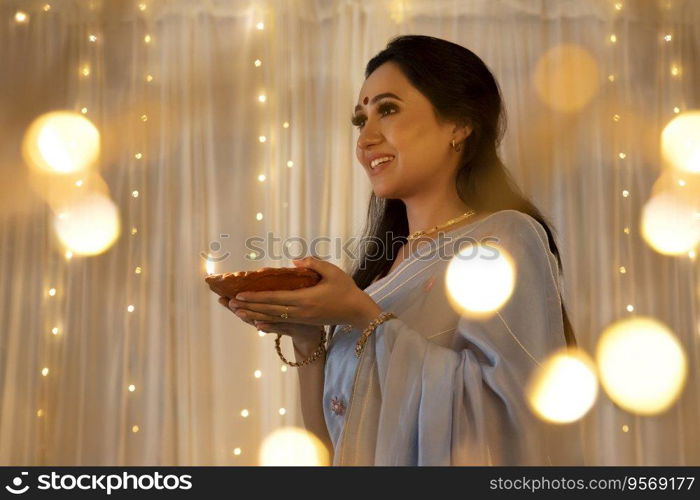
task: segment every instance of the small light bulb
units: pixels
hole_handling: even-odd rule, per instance
[[[28,15],[25,12],[21,11],[17,11],[15,14],[15,21],[18,23],[26,23],[28,19]]]
[[[686,181],[682,179],[680,179],[678,180],[678,184],[680,187],[684,187],[686,185]]]
[[[673,38],[671,34],[667,34],[664,36],[664,40],[667,42],[668,42],[672,41],[672,37]]]
[[[257,58],[254,62],[254,64],[256,67],[260,67],[262,63],[262,61],[258,59]]]
[[[153,76],[149,74],[146,77],[146,81],[148,82],[152,82],[153,80]]]
[[[248,254],[249,258],[252,259],[256,259],[257,257],[257,253],[253,252],[252,252]]]
[[[142,114],[144,115],[141,115],[140,119],[142,120],[140,121],[146,122],[148,120],[148,116],[146,114]]]
[[[150,43],[152,39],[150,34],[146,34],[144,38],[144,42],[146,43]]]
[[[82,186],[84,182],[82,179],[79,180],[75,182],[76,187],[82,187]]]
[[[623,425],[622,426],[622,431],[626,433],[629,431],[629,426],[625,424]]]
[[[264,24],[263,22],[259,22],[256,24],[256,28],[259,30],[263,30],[264,28]]]
[[[43,10],[46,12],[47,12],[51,9],[51,5],[50,4],[46,4],[43,6]]]
[[[619,122],[620,118],[620,115],[619,114],[615,114],[614,116],[613,114],[613,121],[618,122]]]
[[[678,108],[677,106],[673,108],[673,112],[676,114],[680,113],[680,111],[679,106]]]
[[[243,409],[240,414],[243,418],[247,418],[249,415],[249,411],[247,409]]]
[[[44,367],[41,372],[43,376],[47,376],[49,372],[49,369],[46,367]]]
[[[630,229],[629,227],[625,227],[623,230],[624,233],[626,234],[630,234]]]
[[[287,370],[288,370],[286,365],[282,365],[280,368],[282,372],[287,372]]]
[[[141,155],[143,154],[139,152],[134,155],[135,159],[141,159],[143,155]]]
[[[267,334],[263,331],[258,330],[258,333],[259,337],[263,337]]]
[[[261,182],[264,182],[266,178],[267,177],[263,174],[261,174],[258,176],[258,180]]]
[[[283,128],[289,128],[289,123],[285,121],[283,124]]]
[[[57,335],[59,332],[59,328],[57,327],[53,327],[51,331],[53,335]]]
[[[136,273],[134,274],[140,274],[142,273],[142,269],[139,265],[138,267],[136,267],[134,272]]]
[[[626,272],[626,268],[624,266],[620,266],[619,268],[619,272],[622,274],[625,274]]]
[[[127,309],[129,313],[130,312],[133,312],[135,309],[136,308],[132,305],[128,305]]]
[[[72,251],[68,250],[70,251],[66,251],[65,256],[66,259],[68,260],[72,259],[73,255]]]
[[[262,372],[260,370],[256,370],[254,373],[254,377],[256,378],[260,378],[262,376]]]
[[[133,192],[132,190],[132,197],[137,198],[138,198],[139,194],[138,190],[134,190]]]
[[[140,3],[138,6],[141,11],[145,11],[147,7],[145,3]]]
[[[132,432],[135,433],[139,432],[139,428],[140,429],[138,425],[133,425],[132,428]]]
[[[134,384],[130,384],[128,387],[128,389],[130,392],[134,392],[135,390],[135,386]]]
[[[678,76],[680,73],[680,68],[676,65],[672,65],[671,70],[671,74],[674,76]]]
[[[81,67],[81,74],[84,76],[89,76],[90,74],[90,66],[86,64]]]
[[[611,34],[609,38],[609,39],[612,43],[616,43],[617,42],[617,38],[615,34]]]
[[[238,447],[234,449],[233,452],[234,455],[240,455],[241,453],[241,448],[238,448]]]
[[[289,160],[288,162],[287,160],[287,167],[289,168],[293,167],[294,164],[293,161]]]
[[[262,94],[261,93],[258,97],[259,102],[263,103],[266,102],[266,95]]]
[[[136,235],[138,231],[136,227],[132,227],[131,232],[132,235]]]
[[[628,304],[626,307],[626,310],[629,312],[633,312],[634,310],[634,306],[632,304]]]
[[[49,296],[55,296],[56,294],[56,289],[54,288],[50,288],[48,291]]]
[[[611,73],[608,77],[608,79],[610,82],[614,82],[615,78],[616,77],[612,74]]]
[[[256,219],[259,221],[263,219],[263,214],[259,212],[256,215]]]
[[[259,142],[263,143],[266,142],[267,139],[266,136],[262,135],[264,136],[259,136]]]
[[[90,34],[88,37],[89,41],[92,42],[96,42],[97,40],[97,36],[93,34]]]
[[[625,189],[625,190],[622,191],[622,196],[625,197],[629,197],[629,191]]]
[[[614,6],[616,10],[620,11],[621,10],[623,6],[622,2],[616,2]]]
[[[624,159],[626,158],[626,154],[624,152],[620,152],[618,155],[618,156],[620,159]]]
[[[37,416],[38,417],[42,417],[44,414],[43,409],[38,409],[36,414]]]
[[[285,415],[286,413],[286,409],[284,408],[280,408],[279,410],[279,414],[281,415]]]

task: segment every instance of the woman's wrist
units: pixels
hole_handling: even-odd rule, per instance
[[[319,327],[317,335],[292,336],[292,341],[296,358],[300,359],[310,356],[319,347],[324,329],[323,327]]]
[[[363,291],[365,298],[359,308],[355,318],[351,323],[353,327],[358,329],[361,331],[368,326],[370,322],[378,316],[382,311],[381,307],[368,295]]]

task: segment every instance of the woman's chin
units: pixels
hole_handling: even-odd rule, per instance
[[[396,190],[389,186],[385,185],[381,183],[376,183],[378,184],[373,185],[373,191],[376,197],[383,198],[396,198]]]

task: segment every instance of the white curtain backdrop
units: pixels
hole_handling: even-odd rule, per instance
[[[700,465],[700,385],[698,381],[698,260],[692,257],[664,257],[651,250],[639,235],[639,213],[662,169],[658,148],[659,133],[675,112],[700,107],[700,1],[572,0],[285,0],[154,0],[141,2],[128,0],[6,0],[0,3],[0,334],[0,463],[4,465],[255,465],[261,439],[281,425],[302,425],[295,368],[284,371],[274,349],[274,334],[263,338],[220,306],[204,282],[204,253],[220,257],[215,272],[291,266],[289,258],[265,253],[250,261],[247,237],[351,238],[362,230],[371,187],[353,154],[357,135],[349,120],[364,78],[364,65],[395,35],[412,33],[442,37],[471,49],[490,66],[501,86],[509,119],[501,155],[522,188],[555,225],[564,264],[565,298],[580,345],[592,354],[602,329],[613,321],[636,314],[652,316],[667,324],[679,337],[689,358],[689,379],[680,400],[660,417],[637,417],[617,407],[602,393],[585,420],[588,463],[604,465]],[[67,259],[52,230],[53,214],[31,183],[18,146],[27,127],[37,115],[55,109],[83,110],[103,134],[99,169],[122,216],[122,236],[110,250],[96,257]],[[591,98],[572,114],[555,111],[539,98],[532,81],[543,53],[565,43],[587,49],[599,74],[568,80],[574,98],[592,81]],[[348,269],[351,261],[334,252],[329,260]],[[291,358],[291,343],[285,337],[282,350]],[[23,23],[14,18],[19,9],[29,16]]]

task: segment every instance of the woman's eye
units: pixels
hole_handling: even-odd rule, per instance
[[[360,130],[364,124],[365,120],[364,116],[353,116],[351,119],[352,124]],[[390,111],[394,111],[397,109],[391,104],[383,104],[378,107],[379,113],[383,116],[385,116],[384,113]],[[386,113],[389,114],[394,114],[392,113]]]

